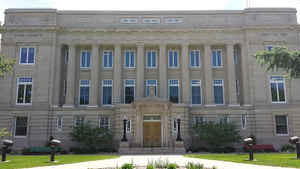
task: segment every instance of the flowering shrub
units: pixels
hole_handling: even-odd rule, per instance
[[[276,151],[272,144],[258,144],[253,146],[253,151],[256,152],[276,152]],[[251,148],[247,145],[246,146],[245,144],[244,149],[247,153],[250,149]]]

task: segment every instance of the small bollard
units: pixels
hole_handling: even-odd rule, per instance
[[[253,139],[251,138],[246,138],[245,140],[244,138],[244,142],[248,147],[249,145],[249,161],[253,161],[254,159],[253,144]]]
[[[6,160],[6,155],[8,147],[12,146],[13,145],[13,141],[11,140],[3,140],[2,155],[2,162],[5,162]]]
[[[50,140],[51,153],[50,156],[50,162],[54,162],[55,160],[55,147],[60,145],[61,143],[61,141],[59,140],[54,139]]]
[[[289,139],[289,140],[291,144],[295,144],[296,146],[297,157],[298,161],[300,158],[300,146],[299,137],[298,136],[294,136]]]

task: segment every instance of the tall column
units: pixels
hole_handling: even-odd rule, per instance
[[[160,44],[160,47],[159,52],[160,50],[159,59],[159,91],[159,96],[162,98],[167,99],[168,93],[168,88],[167,83],[168,79],[167,74],[168,67],[167,63],[166,48],[166,44]]]
[[[236,83],[236,75],[235,71],[234,56],[234,45],[232,44],[227,44],[227,72],[228,84],[229,102],[229,106],[238,106],[237,98]]]
[[[76,46],[74,44],[70,44],[72,45],[69,45],[69,55],[68,59],[67,74],[67,87],[66,98],[65,105],[62,107],[74,107],[74,103],[75,97],[74,99],[75,93],[75,88],[74,90],[75,84],[75,74],[76,56]]]
[[[118,104],[120,103],[121,95],[121,71],[122,67],[121,60],[121,45],[119,44],[115,44],[114,48],[114,57],[113,74],[113,96],[112,100],[113,104]]]
[[[188,47],[188,43],[184,43],[183,45],[182,43],[182,53],[181,57],[182,62],[181,66],[182,76],[182,103],[189,104],[190,96],[190,80],[189,63]]]
[[[91,87],[90,102],[89,107],[97,107],[98,99],[98,93],[99,93],[97,89],[98,89],[99,78],[98,74],[99,66],[99,51],[98,46],[97,44],[93,44],[92,49],[92,55],[91,78]]]
[[[205,81],[205,102],[206,106],[211,106],[216,104],[214,104],[213,89],[213,82],[212,78],[213,78],[212,70],[211,47],[209,44],[205,44],[204,47],[204,63]]]
[[[139,98],[143,97],[144,95],[144,57],[145,59],[144,52],[144,44],[140,43],[138,44],[137,45],[137,57],[136,79],[136,97]]]
[[[248,62],[248,46],[247,41],[240,46],[241,48],[241,60],[242,78],[242,86],[243,100],[243,104],[247,106],[251,106],[250,97],[249,75],[248,73],[250,72]]]

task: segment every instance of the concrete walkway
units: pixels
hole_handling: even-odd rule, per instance
[[[244,164],[228,162],[209,160],[200,159],[194,158],[187,158],[181,155],[128,155],[124,156],[119,157],[121,158],[114,159],[94,161],[84,162],[73,164],[59,165],[55,166],[37,167],[33,169],[93,169],[111,167],[116,167],[116,166],[120,167],[122,164],[127,163],[132,163],[138,166],[146,166],[149,162],[157,160],[167,160],[171,163],[175,163],[180,166],[185,166],[186,163],[191,162],[204,164],[205,167],[211,167],[215,166],[219,169],[292,169],[290,168],[274,167]]]

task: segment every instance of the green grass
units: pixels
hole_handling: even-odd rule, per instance
[[[256,154],[255,152],[254,157],[255,161],[249,161],[249,155],[247,154],[194,154],[184,155],[187,157],[197,158],[213,160],[227,161],[232,162],[243,163],[259,165],[275,166],[286,167],[300,168],[300,160],[295,159],[297,158],[295,153],[290,154],[282,153],[262,153]]]
[[[101,160],[114,158],[118,158],[120,156],[114,155],[58,155],[54,158],[56,162],[52,163],[48,161],[50,161],[50,156],[48,155],[38,155],[34,156],[20,155],[9,155],[8,154],[7,159],[9,162],[2,163],[0,160],[0,168],[3,169],[13,169],[26,168],[42,166],[46,166],[57,165],[75,163],[89,161]]]

